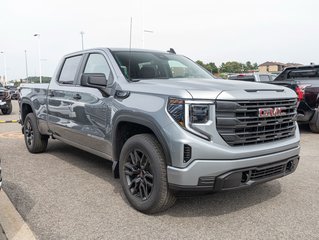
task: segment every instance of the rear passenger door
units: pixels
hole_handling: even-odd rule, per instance
[[[74,111],[74,106],[76,103],[76,92],[75,90],[76,80],[78,77],[83,55],[78,55],[65,58],[61,68],[55,79],[52,79],[48,92],[48,123],[50,131],[58,138],[69,141],[73,142],[76,138],[75,129],[78,129],[78,126],[74,123],[80,121],[76,119],[83,118]]]

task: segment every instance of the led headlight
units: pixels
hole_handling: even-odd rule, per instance
[[[174,98],[170,98],[168,102],[168,106],[167,109],[169,113],[172,117],[180,126],[185,127],[185,101],[181,99]]]
[[[190,122],[196,124],[203,124],[208,122],[209,118],[209,105],[195,105],[191,104],[189,110],[190,108],[190,113],[189,111],[190,117]]]
[[[213,101],[209,100],[186,100],[175,98],[169,98],[167,107],[167,111],[176,122],[182,127],[186,130],[198,136],[207,140],[210,140],[210,136],[207,131],[210,127],[212,122],[210,118],[211,118],[210,110],[213,103]]]

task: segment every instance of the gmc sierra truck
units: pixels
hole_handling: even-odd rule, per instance
[[[304,66],[290,67],[286,68],[275,80],[270,83],[274,84],[289,87],[295,91],[298,97],[297,120],[300,124],[309,124],[310,129],[315,133],[319,133],[319,108],[318,110],[319,102],[319,65],[310,65]]]
[[[40,153],[46,150],[49,138],[56,139],[109,160],[113,161],[113,172],[115,177],[119,177],[124,192],[130,204],[136,209],[145,213],[153,213],[165,210],[174,204],[176,192],[186,190],[218,191],[243,188],[288,175],[296,169],[299,159],[300,137],[296,119],[297,96],[294,91],[285,87],[266,84],[216,79],[191,60],[172,51],[166,52],[130,49],[114,49],[102,48],[77,52],[64,56],[49,84],[30,84],[21,86],[20,110],[22,129],[27,149],[32,153]]]

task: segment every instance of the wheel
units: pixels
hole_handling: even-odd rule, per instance
[[[317,133],[319,133],[319,112],[316,111],[314,115],[309,124],[309,126],[312,132]]]
[[[165,158],[161,146],[155,137],[150,134],[140,134],[132,137],[127,140],[122,149],[120,156],[120,162],[119,166],[120,170],[120,179],[123,190],[130,204],[136,209],[144,213],[154,213],[163,211],[172,206],[175,202],[175,197],[172,192],[168,189],[167,176]]]
[[[1,110],[4,115],[8,115],[12,113],[12,104],[11,101],[8,105],[7,103],[8,107],[9,108],[3,109]]]
[[[26,146],[29,152],[34,153],[40,153],[45,151],[47,147],[48,141],[48,136],[44,135],[43,135],[39,132],[37,122],[35,117],[33,113],[29,113],[26,117],[24,123],[24,137]]]

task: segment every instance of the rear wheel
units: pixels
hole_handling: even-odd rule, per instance
[[[134,136],[127,140],[122,149],[120,157],[120,179],[123,190],[128,200],[133,207],[139,211],[146,213],[154,213],[166,210],[173,205],[175,201],[175,197],[172,192],[168,189],[166,167],[165,158],[161,146],[154,136],[150,134],[140,134]]]
[[[312,132],[317,133],[319,133],[319,112],[316,111],[314,115],[309,124],[309,126]]]
[[[48,137],[47,135],[43,135],[39,132],[37,122],[35,117],[33,113],[29,113],[26,117],[24,123],[24,135],[25,143],[29,152],[34,153],[40,153],[45,151],[47,147],[48,141]]]
[[[1,110],[4,115],[8,115],[12,113],[12,104],[11,101],[8,105],[7,103],[8,106],[9,107]]]

